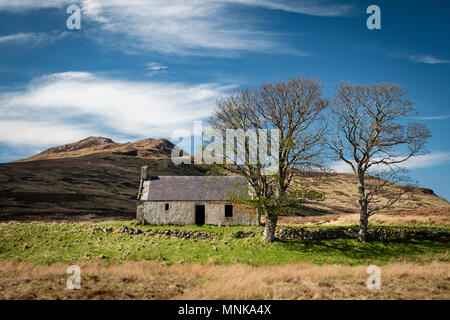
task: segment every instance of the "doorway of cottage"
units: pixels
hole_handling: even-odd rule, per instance
[[[195,208],[195,224],[200,225],[204,225],[205,223],[205,205],[196,205]]]

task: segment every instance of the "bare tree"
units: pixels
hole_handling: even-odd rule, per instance
[[[328,102],[321,98],[322,86],[316,81],[305,79],[293,79],[289,81],[263,85],[256,89],[241,90],[218,100],[216,110],[210,121],[211,127],[224,132],[228,129],[232,129],[245,137],[237,136],[235,141],[235,150],[245,150],[245,156],[234,164],[225,166],[226,170],[246,177],[252,189],[252,198],[240,200],[254,207],[259,213],[266,215],[265,230],[263,236],[264,242],[273,242],[275,238],[275,230],[279,214],[291,212],[300,206],[303,199],[321,199],[323,195],[308,188],[291,184],[294,168],[308,170],[322,168],[321,153],[324,146],[324,126],[319,124],[321,111],[327,106]],[[275,129],[279,140],[279,149],[271,152],[269,157],[261,154],[261,149],[255,150],[256,145],[255,141],[259,141],[258,147],[271,141],[268,136],[261,136],[259,129],[264,129],[268,131]],[[235,158],[235,154],[228,154],[224,153],[226,159]],[[268,168],[275,169],[271,175],[267,175]],[[257,161],[252,161],[252,155],[257,154]]]
[[[336,160],[342,160],[351,167],[358,181],[358,200],[360,208],[360,230],[357,238],[363,242],[367,241],[367,229],[369,217],[380,210],[391,207],[407,189],[395,187],[395,183],[402,181],[405,170],[401,167],[402,163],[414,156],[425,153],[424,146],[431,134],[429,129],[423,125],[407,121],[415,112],[411,101],[404,99],[407,90],[400,85],[384,83],[365,86],[346,84],[341,83],[338,87],[334,102],[330,110],[335,130],[331,133],[328,144],[334,155]],[[381,198],[388,199],[381,202]],[[367,173],[371,175],[370,180]]]

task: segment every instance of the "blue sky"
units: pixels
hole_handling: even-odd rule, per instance
[[[109,137],[118,141],[129,141],[151,137],[170,137],[175,128],[193,129],[193,121],[203,119],[211,114],[216,98],[239,88],[256,86],[262,83],[305,77],[321,80],[325,97],[332,97],[337,83],[342,81],[360,84],[391,82],[402,84],[409,90],[408,98],[413,101],[419,114],[415,120],[429,126],[434,134],[428,145],[429,154],[412,160],[407,165],[411,175],[421,186],[431,188],[439,195],[449,198],[450,143],[448,134],[450,122],[450,24],[448,20],[450,5],[448,1],[347,1],[204,0],[110,1],[24,0],[8,1],[0,0],[0,163],[30,156],[51,146],[77,141],[91,135]],[[381,8],[381,30],[366,29],[366,8],[373,3]],[[67,7],[76,3],[81,9],[81,30],[70,30],[66,27]],[[336,168],[345,172],[345,167],[335,164]]]

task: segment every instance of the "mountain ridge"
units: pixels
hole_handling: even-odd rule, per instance
[[[109,138],[92,136],[76,142],[66,144],[50,148],[28,158],[12,161],[12,163],[17,163],[41,160],[61,159],[66,158],[79,157],[97,153],[106,153],[130,155],[146,158],[169,158],[174,145],[173,143],[168,140],[163,138],[157,139],[151,138],[140,140],[134,142],[118,143]]]

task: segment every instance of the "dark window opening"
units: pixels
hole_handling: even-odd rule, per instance
[[[165,209],[166,211],[169,210],[169,203],[165,203]]]
[[[225,217],[232,217],[233,215],[233,205],[225,205]]]

